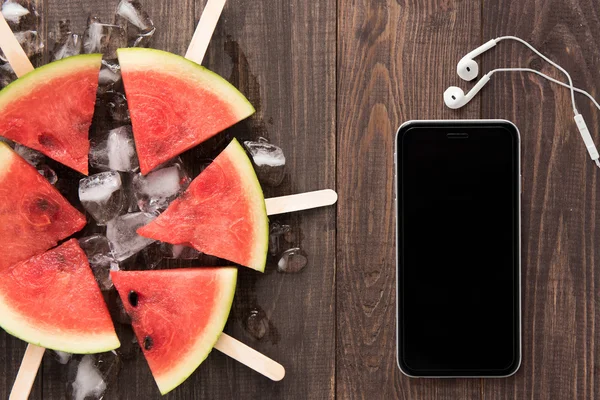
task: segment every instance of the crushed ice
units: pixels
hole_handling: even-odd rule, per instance
[[[306,256],[301,252],[300,248],[292,248],[283,252],[278,262],[278,271],[285,273],[295,273],[299,272],[306,266],[308,262]]]
[[[36,167],[40,164],[45,161],[45,156],[41,153],[35,150],[25,146],[18,143],[14,147],[15,152],[28,162],[32,166]]]
[[[56,359],[59,363],[64,365],[68,363],[72,356],[72,354],[70,353],[65,352],[61,351],[54,351],[55,357]]]
[[[152,22],[145,18],[139,6],[137,8],[135,3],[140,3],[126,0],[123,0],[118,4],[116,14],[124,18],[131,23],[141,30],[144,31],[152,27]]]
[[[89,264],[99,285],[102,290],[108,290],[112,288],[113,284],[110,275],[110,271],[119,270],[119,266],[115,259],[113,252],[112,245],[106,237],[100,234],[79,239],[80,246],[86,254]]]
[[[82,50],[82,40],[80,36],[76,34],[69,32],[62,38],[60,43],[58,43],[54,51],[54,60],[58,60],[80,54]]]
[[[285,156],[281,148],[268,142],[266,138],[259,138],[258,141],[244,141],[244,145],[252,158],[259,181],[270,186],[277,186],[281,184],[285,175],[285,165],[286,161]]]
[[[79,188],[79,197],[81,202],[91,202],[100,203],[107,202],[115,191],[119,190],[121,187],[121,180],[119,174],[114,172],[107,172],[90,176],[81,180]]]
[[[113,245],[113,252],[117,261],[121,261],[126,259],[137,253],[155,241],[137,234],[137,229],[147,224],[153,220],[155,216],[141,212],[126,214],[115,218],[108,222],[106,235]]]
[[[84,400],[87,398],[92,397],[97,399],[100,398],[105,391],[107,387],[106,383],[100,371],[95,364],[93,355],[85,355],[81,360],[77,368],[77,371],[75,379],[72,385],[73,389],[73,400]]]
[[[108,132],[106,139],[98,143],[93,143],[90,148],[90,163],[93,167],[108,170],[128,172],[137,170],[139,165],[135,148],[134,141],[130,126],[121,126]]]
[[[2,13],[5,19],[15,24],[19,24],[21,17],[22,17],[30,13],[28,9],[24,7],[20,4],[11,0],[7,0],[2,6]]]
[[[118,215],[123,209],[125,202],[125,198],[121,178],[118,172],[114,171],[109,171],[91,175],[80,180],[79,189],[79,198],[83,206],[90,215],[100,224],[104,224]]]
[[[140,173],[134,177],[133,182],[134,193],[138,201],[138,205],[141,210],[148,213],[158,213],[165,210],[171,202],[181,194],[186,189],[191,180],[183,169],[180,161],[175,161],[172,165],[157,169],[145,176]]]

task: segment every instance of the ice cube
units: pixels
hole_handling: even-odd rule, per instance
[[[45,161],[45,156],[41,153],[35,150],[25,146],[18,143],[14,147],[15,152],[27,161],[32,166],[36,167],[40,164]]]
[[[109,171],[96,174],[80,180],[79,189],[79,198],[83,206],[97,222],[99,224],[104,224],[119,215],[124,205],[124,199],[121,179],[119,173],[115,171]]]
[[[9,63],[5,63],[0,65],[0,89],[2,89],[17,79],[17,77]],[[0,53],[0,59],[2,55],[0,51]]]
[[[54,56],[53,57],[54,60],[58,60],[80,54],[82,50],[82,39],[80,35],[69,32],[61,38],[61,39],[56,45],[53,51]]]
[[[102,23],[98,17],[89,16],[88,21],[88,25],[83,36],[83,48],[86,53],[101,53],[106,55],[110,58],[116,58],[116,49],[120,47],[125,47],[126,43],[126,39],[125,32],[120,25]]]
[[[124,18],[135,26],[139,29],[143,31],[147,30],[153,27],[153,23],[147,14],[142,10],[141,5],[139,1],[133,0],[123,0],[118,4],[116,14]]]
[[[270,254],[274,256],[280,253],[280,243],[281,237],[291,231],[291,227],[289,225],[281,224],[277,222],[273,222],[270,224],[269,241],[269,250]]]
[[[110,241],[104,235],[95,235],[79,239],[80,247],[83,249],[87,256],[90,266],[99,285],[102,290],[110,290],[113,286],[109,271],[119,270],[119,266],[115,259]]]
[[[14,34],[23,49],[28,57],[31,57],[42,53],[44,47],[44,43],[37,31],[33,30],[29,30],[27,31],[15,32]]]
[[[265,138],[259,138],[259,141],[245,141],[244,145],[250,154],[254,164],[259,181],[270,186],[276,186],[280,185],[284,178],[285,174],[285,156],[281,148],[270,143]]]
[[[202,254],[197,250],[191,247],[186,246],[182,245],[171,245],[171,254],[172,258],[177,259],[183,259],[187,260],[196,259]]]
[[[78,364],[75,379],[72,385],[72,398],[75,400],[83,400],[92,398],[97,399],[101,399],[105,391],[107,386],[99,370],[96,366],[94,360],[94,356],[90,355],[85,355]]]
[[[107,87],[113,86],[116,83],[121,79],[121,70],[119,65],[116,60],[102,60],[102,64],[101,69],[99,75],[99,85]]]
[[[127,101],[125,95],[122,93],[114,91],[108,91],[102,95],[102,100],[103,100],[108,112],[108,114],[112,120],[118,123],[123,124],[127,124],[131,122],[130,118]]]
[[[47,165],[46,164],[42,164],[37,166],[38,171],[51,185],[55,185],[58,181],[58,177],[55,171]]]
[[[40,17],[35,8],[35,1],[31,0],[5,0],[2,6],[2,13],[13,32],[19,32],[33,30],[40,26]]]
[[[117,7],[116,15],[128,22],[127,26],[128,38],[128,45],[132,47],[147,47],[156,29],[152,21],[146,12],[142,8],[140,2],[136,0],[121,0]]]
[[[90,149],[90,164],[94,167],[101,169],[106,169],[118,171],[134,171],[138,169],[139,165],[135,149],[134,141],[130,126],[122,126],[109,131],[106,140],[93,144]]]
[[[109,385],[115,381],[122,365],[121,359],[115,351],[103,353],[73,356],[68,364],[67,398],[75,400],[102,400]]]
[[[156,216],[148,214],[142,212],[126,214],[115,218],[107,223],[107,236],[113,246],[113,252],[118,262],[126,259],[137,253],[155,241],[144,237],[137,234],[136,230],[152,221]]]
[[[138,265],[137,268],[148,269],[153,269],[157,268],[162,261],[166,256],[170,254],[170,249],[167,243],[159,242],[155,242],[143,249],[142,253],[143,255],[143,265]]]
[[[56,360],[61,364],[63,364],[63,365],[68,363],[72,356],[72,354],[70,353],[65,352],[61,351],[54,351],[54,355]]]
[[[125,193],[126,200],[125,204],[128,213],[131,213],[140,211],[137,203],[137,199],[134,192],[133,183],[132,184],[134,177],[138,175],[134,173],[122,173],[121,175]]]
[[[137,199],[139,208],[144,212],[157,214],[165,210],[172,201],[185,191],[191,180],[178,162],[168,166],[155,170],[144,177],[141,173],[134,177],[133,184],[134,192]]]
[[[307,264],[307,258],[302,253],[299,248],[292,248],[285,251],[282,255],[278,262],[278,271],[285,273],[296,273],[301,271]]]
[[[102,53],[103,48],[103,44],[106,45],[107,39],[106,24],[103,24],[98,17],[94,17],[90,16],[88,20],[88,25],[84,33],[83,40],[83,46],[85,53]]]
[[[16,2],[11,0],[7,0],[2,6],[2,13],[4,17],[8,21],[18,25],[21,19],[21,17],[25,16],[31,12],[28,9],[22,5]]]

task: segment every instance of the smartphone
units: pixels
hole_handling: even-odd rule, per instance
[[[402,125],[397,132],[395,158],[397,241],[397,351],[399,367],[404,374],[413,377],[506,377],[516,372],[521,362],[520,259],[520,135],[515,125],[506,120],[454,120],[450,121],[411,121]]]

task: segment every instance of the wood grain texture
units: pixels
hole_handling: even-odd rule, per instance
[[[282,147],[286,155],[288,171],[282,185],[276,188],[265,187],[265,197],[277,196],[326,188],[335,188],[335,26],[336,22],[335,5],[325,1],[308,4],[301,2],[241,1],[228,2],[209,47],[204,64],[230,81],[244,93],[257,108],[257,115],[182,156],[187,165],[199,165],[198,160],[217,156],[212,148],[224,145],[233,135],[243,140],[263,136]],[[287,275],[276,272],[276,260],[271,257],[265,275],[244,269],[240,271],[236,296],[226,332],[283,364],[288,371],[283,382],[273,382],[218,352],[214,352],[186,382],[166,397],[175,399],[268,398],[305,398],[307,392],[319,399],[334,398],[335,350],[335,207],[292,214],[277,216],[271,219],[293,226],[290,246],[300,246],[308,256],[309,264],[301,273]],[[191,39],[195,25],[204,6],[204,1],[179,0],[175,1],[146,0],[141,3],[158,28],[151,46],[183,55]],[[123,363],[117,380],[111,383],[105,398],[133,399],[160,398],[159,393],[145,361],[133,339],[131,328],[118,322],[116,327],[122,342]],[[56,30],[59,20],[69,19],[74,32],[83,32],[89,15],[99,16],[103,21],[111,22],[118,1],[45,0],[40,6],[45,15],[45,35]],[[66,397],[65,382],[70,372],[50,355],[43,360],[43,397],[59,400]],[[248,317],[257,314],[265,335],[259,338],[250,334]],[[160,264],[164,267],[187,266],[173,261]],[[78,176],[69,175],[67,181],[76,187]],[[115,302],[115,294],[107,295],[109,304]],[[193,166],[191,172],[194,176],[199,172]],[[11,358],[10,366],[18,365]]]
[[[327,1],[306,2],[300,1],[237,0],[228,1],[204,59],[204,65],[226,77],[245,94],[257,109],[256,115],[228,132],[239,138],[265,137],[284,149],[288,173],[281,186],[274,188],[264,187],[265,197],[269,197],[335,187],[335,4]],[[335,207],[330,207],[290,215],[272,216],[271,221],[290,222],[294,228],[294,241],[309,255],[309,264],[300,274],[284,275],[277,272],[272,258],[264,275],[241,269],[233,309],[226,332],[284,365],[287,374],[283,381],[274,383],[238,363],[219,354],[220,367],[204,368],[194,375],[199,380],[189,386],[192,398],[277,398],[302,399],[309,393],[315,398],[325,399],[334,397],[335,311]],[[249,334],[247,319],[254,312],[265,317],[266,332],[261,340]],[[196,20],[200,15],[206,1],[196,1]]]
[[[479,113],[476,101],[469,109],[453,112],[445,108],[441,97],[445,88],[459,79],[455,74],[456,63],[466,49],[474,47],[480,42],[480,3],[464,1],[400,1],[338,0],[338,164],[337,173],[339,199],[338,204],[337,333],[336,392],[339,399],[399,398],[406,399],[470,399],[479,397],[481,383],[477,380],[416,380],[400,374],[396,361],[395,223],[394,218],[393,169],[393,151],[395,132],[402,122],[412,119],[460,118],[477,118]]]
[[[600,395],[599,351],[600,287],[597,246],[598,171],[587,155],[573,121],[568,91],[531,75],[496,74],[479,96],[459,112],[444,107],[441,93],[450,85],[471,88],[455,74],[456,63],[464,54],[493,37],[515,34],[529,41],[571,72],[575,83],[596,95],[600,89],[596,76],[600,68],[600,0],[518,0],[496,1],[464,0],[320,0],[316,1],[228,0],[203,63],[235,84],[257,108],[257,115],[182,156],[189,166],[215,154],[212,148],[225,145],[227,138],[253,139],[262,135],[282,147],[287,156],[288,174],[280,187],[264,189],[267,197],[338,187],[338,206],[271,218],[293,226],[292,245],[300,245],[309,256],[309,264],[301,274],[280,275],[271,257],[264,276],[243,268],[226,332],[283,364],[288,372],[283,382],[274,383],[215,351],[189,379],[166,399],[329,399],[597,399]],[[523,171],[523,364],[515,376],[505,379],[416,380],[403,376],[396,365],[395,326],[395,253],[392,156],[395,131],[402,122],[412,119],[481,118],[511,119],[521,130]],[[153,46],[183,55],[206,0],[141,0],[158,27]],[[111,399],[144,399],[161,398],[128,325],[116,323],[123,345],[123,369],[105,397]],[[43,16],[40,31],[45,39],[61,19],[69,19],[74,30],[82,33],[90,13],[110,22],[118,0],[35,0]],[[501,66],[529,66],[562,78],[520,44],[504,42],[478,59],[482,72]],[[25,344],[0,330],[0,398],[7,398],[25,348]],[[64,399],[68,371],[48,354],[30,398]],[[576,98],[596,141],[600,116],[584,97]],[[256,314],[263,337],[253,336],[247,319]],[[167,262],[162,267],[179,267],[187,263]],[[64,177],[75,182],[76,173]]]
[[[521,368],[515,376],[505,380],[485,381],[482,392],[485,399],[597,399],[600,395],[600,376],[598,369],[600,334],[598,323],[600,319],[600,286],[597,219],[599,170],[589,158],[573,120],[569,91],[532,75],[512,73],[495,76],[482,94],[482,116],[510,119],[520,128],[522,143],[522,170],[524,181],[522,216],[523,246],[522,270],[523,286],[523,360]],[[595,94],[599,93],[598,72],[600,68],[600,41],[599,2],[570,0],[566,1],[508,1],[501,3],[484,2],[483,15],[483,41],[506,34],[516,35],[526,40],[570,72],[576,85]],[[566,81],[563,76],[522,45],[514,42],[502,42],[479,61],[483,71],[502,66],[529,66]],[[584,116],[596,143],[598,143],[598,112],[584,96],[577,96],[577,106]]]
[[[26,343],[8,334],[4,330],[0,329],[0,399],[8,399],[11,390],[27,346]],[[42,399],[42,373],[38,373],[34,385],[30,394],[30,399]],[[44,32],[44,19],[42,18],[36,28],[39,32]],[[43,57],[38,57],[32,61],[36,67],[43,63]],[[44,9],[41,1],[37,1],[33,4],[40,10]]]

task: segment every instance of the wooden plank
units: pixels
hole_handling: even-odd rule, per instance
[[[194,20],[194,5],[192,0],[162,1],[141,1],[143,7],[151,17],[158,28],[153,38],[152,47],[169,51],[183,55],[192,36],[195,25]],[[160,394],[153,380],[146,362],[137,344],[132,342],[133,336],[130,326],[116,323],[116,328],[123,346],[119,350],[122,355],[121,371],[116,381],[110,383],[105,398],[134,399],[146,399],[159,398]],[[44,9],[44,19],[47,32],[56,31],[59,21],[69,19],[74,33],[84,33],[88,16],[97,16],[104,22],[112,23],[118,0],[103,1],[85,0],[45,0]],[[65,384],[69,374],[68,367],[60,365],[49,350],[43,362],[43,393],[46,398],[59,399],[66,397]],[[68,187],[76,188],[79,176],[65,169],[59,170],[61,188]],[[68,199],[77,204],[77,192],[69,189]],[[112,292],[109,297],[113,303],[116,295]]]
[[[8,334],[4,330],[0,329],[0,372],[0,398],[4,399],[8,398],[27,347],[27,343]],[[29,399],[42,399],[42,374],[38,372]],[[43,18],[35,28],[41,35],[43,40],[45,38],[44,33]],[[43,0],[38,0],[33,3],[39,11],[44,9]],[[32,61],[35,66],[38,66],[42,60],[42,57],[35,57]]]
[[[240,1],[228,3],[205,58],[205,64],[235,84],[253,103],[258,111],[256,116],[182,156],[188,164],[210,156],[232,136],[249,140],[263,135],[282,147],[286,153],[288,172],[283,184],[276,188],[265,188],[265,195],[269,197],[325,188],[335,188],[335,6],[325,1],[309,4],[299,1],[274,5],[268,1]],[[270,397],[305,398],[307,387],[316,398],[332,398],[334,393],[335,339],[334,333],[335,209],[329,208],[273,218],[292,225],[292,245],[299,245],[308,255],[309,264],[300,274],[288,275],[277,273],[273,258],[264,275],[245,269],[241,270],[235,302],[226,332],[282,363],[287,369],[287,377],[281,382],[275,383],[217,352],[213,352],[200,369],[167,398],[209,398]],[[195,23],[205,2],[147,0],[142,4],[157,26],[153,47],[183,55],[191,39]],[[117,323],[117,330],[122,340],[123,363],[121,372],[106,394],[106,398],[158,398],[159,394],[145,361],[133,340],[128,326]],[[46,31],[52,31],[60,20],[69,18],[74,31],[82,32],[89,13],[110,22],[117,2],[73,1],[46,0],[44,6]],[[50,398],[64,398],[68,369],[48,356],[43,365],[44,395]],[[254,313],[264,319],[258,324],[266,329],[263,339],[257,339],[250,334],[248,320]],[[71,174],[62,179],[75,185],[77,176]],[[164,267],[180,266],[186,263],[169,262]]]
[[[236,0],[227,2],[204,60],[205,65],[228,79],[245,94],[257,109],[257,114],[226,133],[244,139],[254,139],[261,135],[282,147],[286,156],[287,174],[282,185],[276,188],[264,187],[265,198],[327,188],[335,188],[335,3],[321,0],[309,3],[302,1],[276,2],[265,0]],[[279,362],[286,368],[286,377],[280,382],[272,382],[234,361],[214,352],[177,395],[183,398],[306,398],[309,392],[312,398],[332,398],[334,393],[334,335],[335,207],[331,207],[292,214],[272,217],[273,221],[288,222],[293,226],[294,241],[308,254],[309,264],[300,274],[286,275],[277,272],[272,258],[264,275],[245,269],[240,270],[237,293],[226,332]],[[250,334],[252,322],[247,322],[254,310],[262,321],[257,324],[266,330],[261,340]],[[196,19],[200,16],[206,1],[196,1]]]
[[[523,295],[523,363],[517,374],[508,380],[485,381],[483,388],[484,399],[513,399],[562,398],[593,399],[599,397],[600,377],[597,371],[600,335],[597,322],[600,318],[600,275],[597,271],[600,254],[597,250],[599,235],[596,225],[597,215],[599,170],[590,160],[574,123],[569,91],[537,77],[513,73],[494,77],[481,96],[483,116],[511,119],[521,130],[523,170]],[[576,0],[543,2],[514,0],[501,3],[484,2],[483,17],[483,41],[506,34],[516,35],[526,40],[570,72],[576,85],[596,94],[600,88],[596,75],[600,65],[600,24],[597,18],[598,2]],[[501,66],[529,66],[564,80],[566,79],[520,44],[503,42],[483,58],[482,71]],[[598,144],[598,113],[586,98],[579,96],[576,102]]]
[[[338,131],[337,162],[338,200],[337,326],[336,394],[339,399],[367,398],[444,399],[479,399],[480,380],[444,380],[410,379],[400,373],[396,363],[395,250],[395,235],[393,191],[393,150],[395,131],[401,123],[410,119],[460,118],[475,118],[479,116],[478,100],[471,103],[469,107],[457,112],[446,109],[441,95],[449,85],[467,86],[456,75],[456,63],[467,51],[480,43],[480,5],[474,2],[452,2],[432,0],[418,2],[406,1],[392,2],[361,0],[338,0]]]

